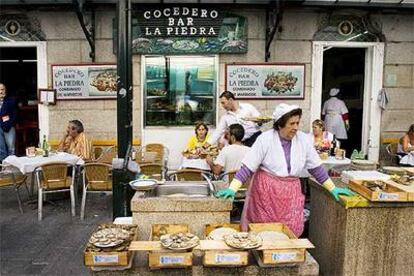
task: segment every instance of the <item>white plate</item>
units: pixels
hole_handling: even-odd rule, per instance
[[[239,232],[238,231],[232,228],[226,227],[222,227],[213,230],[209,233],[207,239],[214,240],[224,240],[224,236],[232,234]]]
[[[154,179],[142,179],[140,180],[136,180],[129,182],[129,185],[135,190],[147,190],[151,189],[155,186],[157,185],[158,181]]]

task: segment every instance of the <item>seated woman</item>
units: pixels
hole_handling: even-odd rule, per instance
[[[85,136],[83,124],[78,120],[70,120],[66,132],[63,137],[58,146],[58,151],[63,151],[72,154],[76,155],[84,160],[90,160],[92,156],[91,143]]]
[[[208,129],[207,125],[203,122],[198,122],[195,127],[195,135],[191,136],[189,140],[188,141],[186,151],[190,151],[199,148],[203,147],[204,144],[206,144],[208,137],[209,139]]]
[[[400,138],[397,150],[397,154],[401,156],[404,156],[408,154],[413,151],[414,151],[414,124],[412,124],[409,128],[407,132],[408,133],[405,133],[403,137]]]
[[[312,136],[313,140],[314,147],[318,150],[323,149],[329,150],[331,146],[331,144],[334,139],[334,138],[333,134],[325,130],[325,124],[322,120],[318,119],[312,122],[312,132],[310,135]]]
[[[405,166],[414,166],[414,124],[412,124],[409,128],[406,134],[402,137],[400,139],[397,150],[397,154],[402,157],[401,158],[398,164]]]

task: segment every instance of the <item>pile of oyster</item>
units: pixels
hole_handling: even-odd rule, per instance
[[[374,192],[381,192],[386,190],[387,188],[387,184],[385,182],[381,181],[363,181],[362,184],[362,186],[364,186]]]
[[[395,180],[397,183],[404,185],[414,185],[414,176],[404,175],[398,177],[396,177]]]
[[[135,234],[136,226],[126,225],[99,225],[97,230],[93,233],[88,242],[86,249],[93,252],[108,251],[122,251],[127,249],[130,243],[133,239]]]
[[[160,241],[162,246],[169,249],[176,250],[183,250],[192,248],[198,245],[199,243],[199,238],[193,234],[191,233],[179,233],[175,234],[168,234],[161,236]]]
[[[229,235],[225,236],[224,239],[225,243],[229,246],[238,249],[251,249],[260,247],[262,244],[262,239],[258,236],[252,233],[242,232],[238,232],[240,233],[236,233]]]

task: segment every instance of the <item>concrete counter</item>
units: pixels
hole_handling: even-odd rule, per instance
[[[340,203],[335,201],[329,193],[312,179],[310,179],[311,211],[309,230],[309,239],[316,247],[310,251],[320,265],[320,270],[323,275],[359,275],[363,276],[376,275],[414,275],[414,256],[413,252],[414,244],[414,203],[379,203],[369,202],[367,206],[347,209]],[[337,186],[347,186],[338,179],[333,179]]]
[[[232,209],[232,203],[230,200],[218,199],[212,196],[201,198],[174,198],[152,197],[144,197],[144,193],[137,191],[131,201],[131,208],[133,215],[133,223],[138,225],[138,240],[150,240],[151,225],[156,224],[187,224],[190,231],[200,237],[203,237],[203,232],[205,224],[226,223],[230,223],[230,212]]]

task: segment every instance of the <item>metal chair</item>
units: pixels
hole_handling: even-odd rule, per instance
[[[44,194],[53,193],[66,192],[70,192],[71,202],[71,212],[72,216],[75,216],[75,202],[74,181],[76,172],[76,168],[73,165],[61,162],[54,162],[52,163],[48,163],[36,168],[35,172],[38,185],[38,220],[41,221],[42,220],[42,216],[43,200],[45,199]],[[71,168],[72,173],[72,177],[68,176],[68,169]]]
[[[86,200],[87,193],[106,192],[112,192],[112,182],[111,167],[109,164],[101,163],[88,163],[83,166],[82,176],[83,182],[83,190],[81,208],[80,217],[82,221],[84,218],[84,214],[85,210]]]
[[[150,152],[156,152],[157,154],[155,158],[155,161],[162,161],[164,160],[165,152],[165,148],[163,144],[155,143],[151,143],[149,144],[148,144],[143,147],[143,151]]]
[[[386,146],[386,150],[389,156],[392,160],[393,163],[398,164],[401,158],[401,156],[397,154],[398,147],[398,143],[391,143]]]
[[[24,184],[25,187],[29,197],[30,194],[26,183],[27,176],[23,174],[12,166],[8,165],[0,165],[1,170],[0,173],[0,187],[4,187],[13,186],[14,190],[15,190],[18,203],[20,212],[23,213],[23,210],[20,196],[19,191],[20,187]]]
[[[157,163],[152,163],[150,164],[144,164],[140,165],[141,173],[142,173],[154,179],[161,180],[163,179],[163,167],[161,164]]]
[[[203,170],[191,169],[182,169],[168,175],[168,177],[170,180],[181,181],[201,181],[206,180],[206,177],[208,176],[205,175]]]
[[[97,163],[113,164],[112,163],[112,159],[117,157],[117,147],[115,146],[111,146],[102,151],[101,155],[92,162]]]

